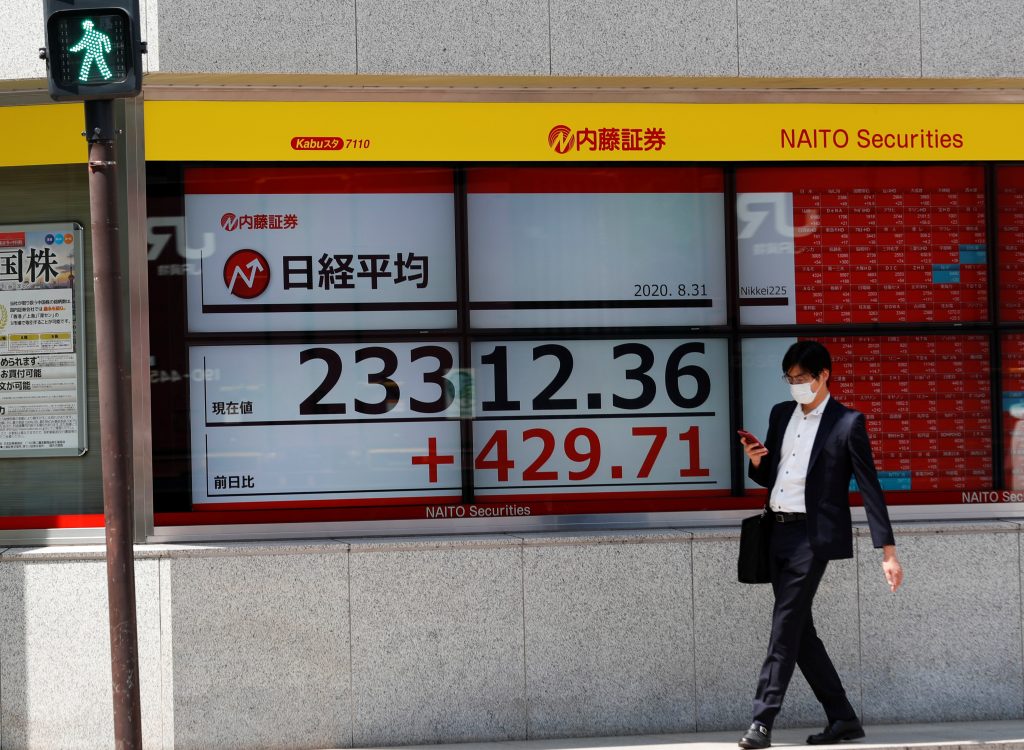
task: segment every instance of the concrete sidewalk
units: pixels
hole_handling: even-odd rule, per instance
[[[1024,721],[1006,721],[884,725],[865,725],[867,737],[860,741],[817,747],[824,748],[846,748],[850,750],[921,748],[955,750],[985,746],[997,746],[999,750],[1024,750]],[[593,738],[469,743],[406,747],[402,750],[512,750],[675,750],[736,750],[738,740],[746,728],[724,732]],[[773,731],[773,747],[797,746],[806,748],[805,739],[809,734],[821,731],[821,727],[801,728],[781,728]]]

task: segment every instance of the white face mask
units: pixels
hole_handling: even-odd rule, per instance
[[[799,384],[790,384],[790,390],[792,398],[800,404],[805,405],[813,402],[817,394],[813,391],[811,383],[803,383]]]

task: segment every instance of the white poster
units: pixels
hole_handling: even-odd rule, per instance
[[[744,324],[796,324],[795,254],[792,193],[775,193],[740,193],[737,197],[737,227],[738,231],[740,322]]]
[[[569,193],[471,193],[468,197],[468,218],[471,322],[474,327],[495,328],[713,325],[726,323],[723,197],[721,193]]]
[[[377,498],[428,497],[458,497],[461,493],[460,427],[460,386],[457,345],[451,342],[328,344],[319,342],[299,344],[197,346],[190,349],[190,371],[203,374],[202,380],[190,379],[193,471],[193,504],[217,503],[358,501]]]
[[[359,188],[376,192],[316,192],[318,184],[308,183],[307,192],[264,193],[261,181],[283,171],[285,176],[264,189],[301,189],[304,180],[315,180],[315,170],[248,170],[247,183],[225,179],[220,188],[217,169],[202,169],[195,180],[186,176],[185,216],[187,255],[198,259],[199,273],[187,277],[189,331],[196,332],[224,332],[429,329],[454,328],[456,320],[454,197],[450,186],[442,192],[403,192],[400,182]],[[237,178],[238,170],[220,170]],[[249,192],[222,192],[246,188]]]
[[[723,339],[648,339],[481,342],[473,343],[475,416],[474,423],[474,483],[479,497],[498,494],[557,494],[582,489],[623,492],[636,497],[658,490],[676,493],[729,489],[730,481],[729,399],[727,365],[727,342]]]
[[[1,457],[79,455],[86,451],[84,356],[84,333],[81,326],[81,268],[83,228],[73,223],[0,226],[0,453]]]

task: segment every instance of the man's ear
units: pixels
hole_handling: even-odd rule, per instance
[[[830,375],[830,370],[826,368],[821,371],[822,381],[823,385],[827,385]]]

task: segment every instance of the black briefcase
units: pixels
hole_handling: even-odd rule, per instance
[[[738,562],[738,579],[740,583],[757,584],[770,582],[769,563],[769,544],[772,522],[772,517],[766,511],[754,516],[748,517],[742,521]]]

